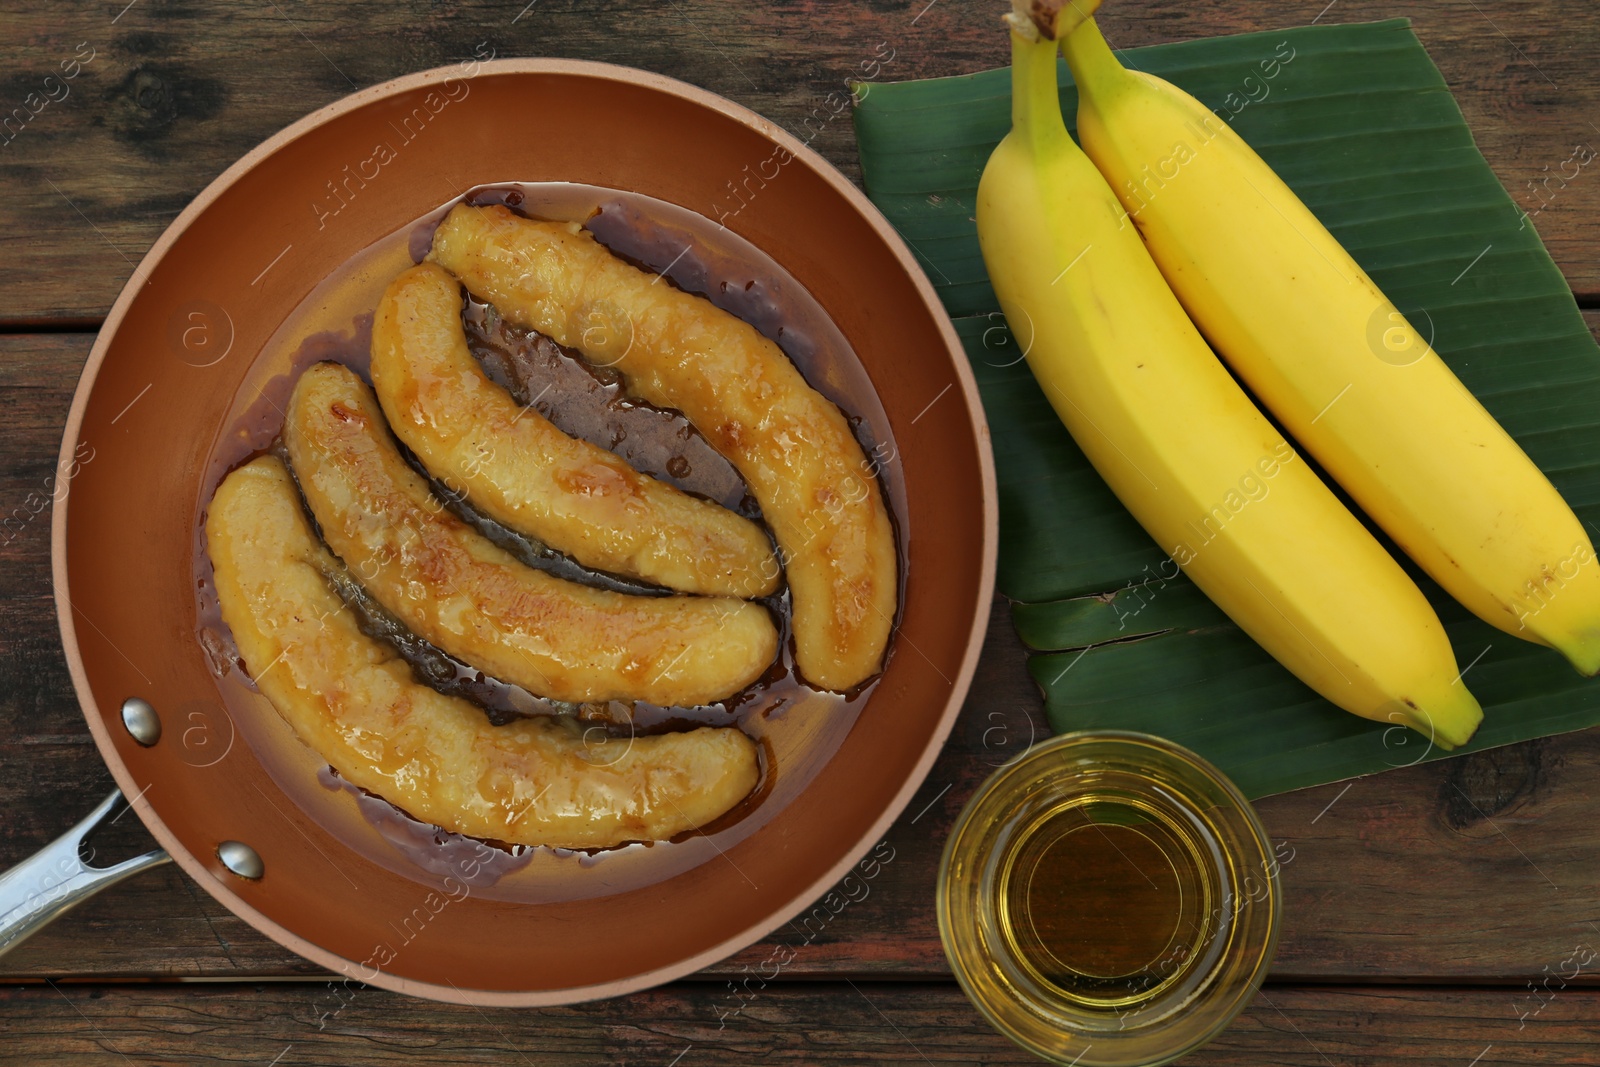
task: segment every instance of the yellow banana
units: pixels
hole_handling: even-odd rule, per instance
[[[1556,648],[1587,676],[1600,670],[1600,563],[1581,523],[1548,480],[1296,196],[1231,128],[1197,100],[1161,79],[1122,68],[1091,18],[1062,39],[1079,91],[1078,133],[1084,148],[1120,198],[1173,290],[1205,336],[1279,421],[1406,553],[1469,610],[1510,634]]]
[[[978,189],[977,220],[983,256],[1002,308],[1041,386],[1075,440],[1131,513],[1214,602],[1290,671],[1335,704],[1367,719],[1410,724],[1446,748],[1465,742],[1481,718],[1479,705],[1462,683],[1441,623],[1414,583],[1295,453],[1215,358],[1169,289],[1106,182],[1064,129],[1057,96],[1056,47],[1029,19],[1013,14],[1013,128],[989,159]],[[1050,33],[1053,20],[1037,0],[1030,9]]]

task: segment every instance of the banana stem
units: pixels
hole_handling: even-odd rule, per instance
[[[1088,99],[1102,99],[1127,81],[1130,75],[1118,60],[1093,19],[1089,18],[1071,33],[1061,39],[1061,50],[1069,65],[1080,94]]]
[[[1057,41],[1039,37],[1030,39],[1014,28],[1011,33],[1012,53],[1012,94],[1013,130],[1036,152],[1048,146],[1059,150],[1062,141],[1076,148],[1067,132],[1060,106],[1057,67]]]
[[[1052,40],[1058,40],[1071,33],[1098,9],[1102,0],[1013,0],[1013,10],[1007,21],[1013,26]]]

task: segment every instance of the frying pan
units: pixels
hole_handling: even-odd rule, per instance
[[[95,889],[169,858],[228,909],[294,952],[347,977],[408,994],[473,1004],[546,1005],[621,994],[693,972],[777,929],[848,872],[911,799],[948,734],[972,678],[992,590],[996,543],[995,481],[982,409],[955,331],[909,251],[859,191],[804,144],[751,112],[682,82],[611,65],[540,58],[467,63],[400,78],[354,94],[286,128],[223,173],[168,227],[120,294],[90,355],[70,411],[60,456],[75,473],[52,519],[53,579],[66,660],[91,733],[118,786],[163,849],[102,871],[79,861],[79,839],[121,802],[115,795],[54,845],[0,880],[0,952]],[[471,891],[435,909],[439,883],[350,846],[288,793],[260,750],[235,738],[198,638],[193,545],[209,448],[255,357],[290,310],[349,256],[474,184],[502,180],[575,182],[639,192],[718,218],[780,263],[818,299],[861,358],[896,438],[904,498],[904,601],[889,663],[847,736],[802,792],[726,853],[650,885],[609,887],[599,864],[585,893],[534,904]],[[183,329],[214,330],[207,360],[183,348]],[[411,133],[398,152],[375,166],[372,147]],[[329,199],[336,181],[352,194]]]

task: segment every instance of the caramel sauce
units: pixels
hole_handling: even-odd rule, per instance
[[[449,831],[418,821],[387,801],[343,779],[332,767],[324,766],[318,772],[317,779],[327,790],[348,792],[363,816],[395,849],[419,868],[443,879],[454,877],[473,890],[488,889],[504,877],[528,865],[533,860],[533,850],[528,847],[485,841]]]
[[[341,779],[293,734],[249,681],[219,614],[203,533],[204,511],[218,483],[233,468],[276,445],[290,391],[304,368],[330,358],[366,375],[373,309],[390,279],[427,255],[433,231],[453,200],[357,254],[307,295],[258,354],[214,440],[195,514],[196,632],[216,675],[228,732],[250,746],[287,797],[348,846],[387,869],[435,887],[472,864],[472,892],[489,898],[537,902],[597,897],[657,883],[706,862],[728,862],[722,853],[758,831],[804,789],[845,739],[876,683],[874,678],[846,695],[813,689],[795,672],[787,588],[763,601],[781,627],[779,658],[758,682],[725,702],[700,708],[665,708],[642,704],[571,705],[550,700],[492,678],[413,635],[352,581],[337,588],[365,632],[395,646],[421,684],[475,702],[497,726],[534,713],[577,715],[619,736],[704,725],[737,725],[761,745],[763,774],[754,793],[714,823],[667,842],[640,842],[590,853],[479,842],[424,823]],[[464,197],[471,204],[501,203],[530,216],[581,222],[614,253],[746,320],[784,349],[811,385],[840,406],[878,473],[892,518],[907,514],[887,417],[853,350],[823,309],[780,265],[741,238],[696,213],[643,195],[563,183],[483,186]],[[468,297],[462,314],[470,345],[491,378],[570,435],[615,451],[635,468],[760,521],[759,508],[736,471],[683,416],[626,397],[619,379],[545,337],[507,325],[489,306]],[[548,546],[501,527],[430,476],[434,491],[450,509],[523,562],[575,581],[641,595],[666,592],[633,579],[590,571]],[[896,523],[901,585],[904,590],[905,529]]]

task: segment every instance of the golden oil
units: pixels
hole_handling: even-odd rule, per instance
[[[1245,799],[1209,763],[1169,742],[1135,733],[1068,734],[1036,747],[996,773],[969,802],[947,844],[939,885],[939,920],[951,966],[973,1001],[1000,1030],[1041,1057],[1078,1066],[1167,1063],[1214,1036],[1252,996],[1270,960],[1278,923],[1277,873],[1269,842]]]
[[[998,900],[1001,929],[1009,949],[1034,977],[1072,1001],[1092,1010],[1122,1010],[1157,993],[1184,974],[1195,957],[1194,947],[1209,941],[1217,885],[1193,832],[1150,803],[1094,795],[1075,799],[1047,810],[1016,835],[1001,858]]]

